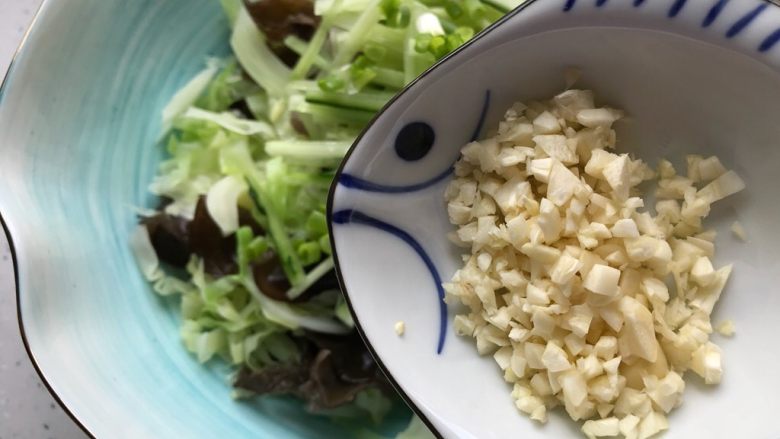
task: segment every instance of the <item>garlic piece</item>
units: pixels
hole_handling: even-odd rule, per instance
[[[657,174],[642,161],[610,150],[616,146],[616,134],[611,126],[623,116],[621,111],[596,106],[591,90],[566,90],[548,102],[516,103],[505,114],[494,137],[465,145],[445,194],[448,219],[458,228],[449,235],[454,243],[471,252],[463,257],[464,264],[443,287],[447,303],[465,305],[464,312],[455,316],[452,327],[458,335],[473,337],[480,355],[492,355],[507,382],[513,384],[512,396],[518,409],[540,424],[547,421],[548,411],[561,404],[572,419],[583,420],[582,431],[588,438],[622,436],[628,439],[650,438],[669,427],[666,415],[681,404],[685,386],[682,374],[690,368],[708,384],[720,383],[723,372],[721,351],[710,339],[713,329],[710,316],[725,287],[733,266],[713,267],[716,231],[704,229],[703,222],[714,203],[745,188],[737,173],[727,170],[717,157],[686,156],[687,175],[679,175],[668,160],[660,160]],[[640,183],[658,176],[654,214],[647,210]],[[715,329],[725,336],[733,334],[733,322],[725,321]],[[746,239],[741,225],[735,222],[731,229],[738,238]]]
[[[606,265],[602,265],[594,265],[583,282],[584,287],[594,293],[609,296],[616,296],[618,293],[618,281],[620,277],[620,271],[617,269]]]

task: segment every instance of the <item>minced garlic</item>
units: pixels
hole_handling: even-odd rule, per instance
[[[668,428],[666,414],[681,404],[685,384],[681,376],[690,369],[710,384],[721,382],[721,350],[708,339],[713,330],[709,317],[731,273],[731,265],[716,269],[713,264],[715,232],[701,228],[712,203],[745,188],[742,180],[715,157],[687,156],[687,176],[679,175],[670,162],[662,160],[656,172],[639,159],[613,152],[616,138],[612,125],[624,115],[620,110],[596,107],[592,91],[568,90],[546,102],[516,103],[508,110],[494,137],[465,145],[446,193],[450,221],[458,227],[451,239],[470,251],[463,266],[445,286],[448,303],[466,305],[468,311],[455,317],[454,328],[459,335],[475,337],[479,354],[493,354],[507,381],[515,384],[512,394],[519,410],[544,423],[549,409],[562,405],[574,420],[586,420],[581,429],[589,438],[620,435],[629,438],[648,438]],[[649,212],[637,186],[644,181],[657,178],[655,216]]]

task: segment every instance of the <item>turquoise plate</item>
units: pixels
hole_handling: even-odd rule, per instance
[[[203,67],[206,57],[228,54],[228,27],[216,0],[161,0],[135,1],[49,0],[43,5],[0,91],[0,209],[15,255],[20,321],[31,358],[50,389],[88,433],[99,438],[249,438],[350,437],[363,427],[355,425],[337,425],[325,418],[306,414],[298,402],[283,398],[268,398],[242,403],[231,399],[226,367],[217,364],[201,366],[184,349],[179,341],[177,305],[154,296],[138,271],[128,247],[128,236],[134,225],[134,207],[154,204],[146,191],[162,152],[154,145],[160,131],[160,112],[173,93]],[[371,429],[390,437],[408,421],[408,410],[398,407],[383,427]]]

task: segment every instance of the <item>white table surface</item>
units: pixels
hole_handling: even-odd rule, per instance
[[[44,387],[32,366],[22,344],[17,322],[13,270],[9,247],[4,233],[0,232],[0,439],[83,439],[87,437],[67,416]],[[0,0],[0,79],[3,78],[13,55],[41,1],[42,0]]]

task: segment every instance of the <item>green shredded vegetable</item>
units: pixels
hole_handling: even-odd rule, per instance
[[[222,7],[226,17],[232,28],[235,21],[242,6],[242,0],[219,0]]]
[[[413,416],[409,426],[408,425],[407,429],[397,435],[395,439],[432,439],[435,437],[428,429],[419,417]]]
[[[290,79],[291,73],[288,67],[277,57],[273,53],[267,45],[265,37],[242,6],[238,12],[230,42],[236,57],[246,72],[250,76],[270,95],[276,96],[283,95],[287,84]]]
[[[300,58],[290,68],[276,56],[240,0],[219,0],[232,30],[230,42],[235,59],[209,60],[206,67],[173,96],[162,114],[167,156],[150,186],[151,192],[170,201],[164,208],[164,213],[192,220],[199,198],[205,197],[207,209],[225,235],[235,234],[237,273],[218,277],[206,273],[203,260],[193,255],[184,273],[166,273],[161,267],[145,228],[139,228],[130,241],[141,271],[159,295],[179,295],[182,321],[180,333],[185,347],[202,363],[217,358],[237,367],[259,370],[269,365],[290,364],[300,361],[301,351],[293,339],[305,330],[333,334],[347,334],[355,327],[346,302],[337,290],[320,293],[317,298],[297,303],[277,301],[265,295],[256,284],[250,266],[270,250],[277,254],[290,285],[287,298],[296,299],[333,268],[325,209],[328,191],[339,163],[367,122],[412,79],[517,5],[523,0],[314,0],[314,10],[320,18],[318,28],[308,41],[291,34],[282,43]],[[360,392],[353,403],[330,413],[334,416],[369,416],[378,423],[387,412],[391,403],[376,388]],[[414,439],[431,437],[423,423],[415,418],[407,430],[398,439]],[[252,229],[238,224],[239,209],[244,209],[265,232],[256,236]],[[238,112],[234,104],[244,104]]]
[[[163,134],[167,133],[170,128],[174,118],[178,116],[192,106],[195,102],[211,84],[216,82],[211,80],[215,76],[219,69],[216,61],[211,61],[206,68],[194,77],[182,88],[174,95],[163,110],[162,115]]]

